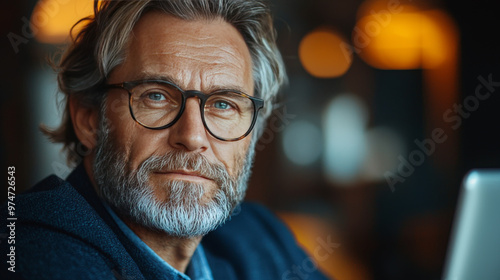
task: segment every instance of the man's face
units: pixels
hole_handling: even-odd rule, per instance
[[[174,195],[201,196],[196,202],[201,205],[219,202],[222,181],[197,173],[196,167],[209,169],[208,165],[226,170],[228,179],[234,183],[224,187],[236,188],[240,181],[245,163],[251,139],[251,135],[237,142],[225,142],[214,138],[206,130],[202,122],[198,98],[187,98],[185,109],[180,119],[171,127],[161,130],[153,130],[145,128],[133,120],[128,110],[128,94],[125,90],[113,89],[108,92],[107,107],[105,114],[110,131],[107,140],[99,139],[101,151],[97,153],[95,163],[103,159],[98,155],[110,150],[113,154],[105,161],[109,164],[123,165],[122,176],[136,177],[138,171],[144,173],[129,188],[139,187],[149,189],[151,198],[160,205],[169,202]],[[233,26],[221,20],[206,20],[186,21],[156,12],[152,12],[143,16],[134,28],[125,56],[125,61],[112,72],[108,80],[110,84],[130,81],[165,77],[173,81],[183,90],[196,90],[206,93],[219,89],[240,89],[249,95],[253,95],[252,65],[249,51],[241,35]],[[115,184],[130,184],[130,178],[116,178]],[[189,197],[177,197],[178,203],[195,198]],[[102,169],[96,177],[105,176]],[[172,190],[172,184],[176,185],[176,194]],[[169,164],[161,161],[167,160],[175,163]],[[224,190],[228,195],[234,190]],[[100,184],[112,184],[105,180]],[[192,189],[200,189],[195,194]],[[182,191],[182,187],[191,189]],[[184,207],[193,204],[189,202]]]

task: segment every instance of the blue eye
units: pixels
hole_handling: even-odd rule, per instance
[[[218,109],[222,109],[224,110],[230,108],[230,104],[226,103],[228,102],[222,101],[218,101],[214,103],[214,107]]]
[[[160,101],[165,100],[165,96],[163,94],[159,93],[152,92],[154,93],[150,93],[146,96],[151,100],[156,101]]]

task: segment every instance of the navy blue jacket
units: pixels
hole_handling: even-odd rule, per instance
[[[18,195],[15,199],[15,244],[8,244],[8,237],[11,233],[10,228],[3,225],[0,230],[0,246],[2,259],[9,258],[11,246],[15,246],[15,273],[8,271],[9,263],[3,261],[0,279],[167,279],[157,268],[143,260],[140,252],[123,233],[106,210],[95,192],[83,167],[79,165],[70,175],[66,181],[54,175],[47,177],[26,193]],[[253,203],[243,203],[239,212],[221,227],[205,236],[202,241],[207,259],[215,279],[326,279],[317,269],[303,271],[298,275],[292,272],[306,262],[308,257],[297,245],[291,233],[276,217],[263,207]],[[2,221],[8,222],[7,205],[3,205],[1,212]]]

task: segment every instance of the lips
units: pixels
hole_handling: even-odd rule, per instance
[[[166,175],[170,174],[174,175],[187,176],[198,177],[209,180],[213,180],[212,178],[208,177],[197,171],[181,170],[169,170],[165,171],[160,171],[154,172],[158,174],[164,174]]]

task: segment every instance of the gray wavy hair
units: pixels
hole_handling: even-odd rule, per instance
[[[276,36],[268,3],[264,0],[109,0],[99,2],[95,0],[94,5],[94,16],[82,19],[75,25],[86,22],[85,27],[76,35],[56,66],[59,88],[66,98],[66,104],[61,126],[53,130],[42,127],[42,131],[54,142],[62,142],[68,155],[68,163],[75,163],[80,159],[80,155],[85,148],[80,146],[70,118],[69,111],[68,97],[77,98],[81,105],[99,108],[103,102],[105,94],[101,90],[112,70],[124,61],[127,43],[132,30],[142,15],[150,11],[159,11],[186,20],[209,19],[221,18],[235,27],[242,35],[249,49],[252,60],[255,95],[265,100],[265,107],[260,113],[253,137],[253,144],[262,135],[265,123],[272,111],[277,93],[286,80],[285,67],[276,44]]]

